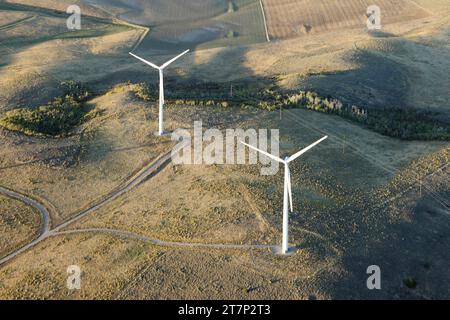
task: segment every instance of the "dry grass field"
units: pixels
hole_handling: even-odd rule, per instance
[[[191,244],[278,244],[281,224],[280,208],[282,179],[280,175],[269,177],[259,176],[259,166],[184,166],[170,165],[132,191],[63,229],[61,234],[49,238],[4,266],[0,272],[2,298],[146,299],[165,298],[204,298],[225,299],[232,293],[234,298],[321,299],[345,297],[362,298],[425,298],[446,297],[450,292],[439,284],[449,279],[444,271],[448,260],[446,244],[448,218],[435,198],[423,196],[417,205],[419,176],[426,176],[450,160],[445,143],[402,142],[375,134],[339,119],[301,110],[286,111],[281,121],[278,114],[209,108],[171,106],[166,111],[171,115],[168,127],[182,127],[196,119],[203,119],[205,127],[221,127],[232,123],[242,127],[283,127],[281,149],[287,154],[324,133],[330,134],[330,141],[292,167],[296,209],[291,224],[291,242],[300,248],[295,255],[288,258],[276,256],[266,249],[251,250],[179,247],[176,242]],[[387,271],[386,290],[376,294],[363,289],[365,263],[380,263]],[[73,292],[66,290],[65,283],[67,265],[80,265],[83,271],[83,286],[81,291]],[[438,174],[425,180],[428,186],[440,194],[446,190],[445,175]],[[124,103],[131,96],[118,92],[97,99],[108,99],[111,106]],[[414,277],[420,285],[413,292],[401,283],[408,277]],[[99,126],[119,128],[115,119],[105,119]],[[420,244],[422,249],[410,253],[408,247]],[[164,240],[168,244],[154,245],[149,239]],[[343,150],[342,137],[347,134],[348,147]],[[120,123],[126,119],[126,114],[117,115]],[[107,230],[120,230],[123,234],[112,234]],[[381,203],[390,198],[386,206]]]
[[[0,17],[2,24],[0,27],[1,30],[3,30],[14,27],[17,22],[22,21],[27,18],[31,18],[29,17],[31,16],[23,12],[14,12],[0,11]]]
[[[200,49],[251,44],[264,42],[265,38],[262,15],[258,1],[243,1],[243,5],[234,11],[223,13],[207,20],[199,20],[190,22],[189,27],[186,29],[186,22],[181,20],[171,24],[158,26],[154,28],[154,33],[150,35],[149,39],[143,43],[142,49],[154,47],[161,43],[152,40],[167,42],[173,46],[173,44],[188,46],[194,46]]]
[[[309,89],[372,110],[388,110],[394,107],[432,112],[437,120],[450,122],[450,36],[450,6],[447,0],[377,0],[383,11],[383,31],[375,34],[365,30],[365,8],[369,1],[263,0],[272,42],[267,43],[259,0],[212,1],[127,1],[115,0],[63,1],[9,0],[0,3],[0,120],[10,109],[39,107],[61,94],[60,82],[73,79],[86,85],[94,94],[82,104],[94,114],[62,136],[29,136],[0,127],[0,185],[37,201],[48,209],[50,230],[31,247],[0,263],[0,299],[449,299],[449,180],[450,146],[448,141],[405,141],[381,135],[340,116],[295,108],[275,111],[235,106],[223,107],[194,103],[176,103],[171,97],[187,84],[209,82],[227,91],[220,101],[230,99],[245,82],[255,91],[269,83],[282,93]],[[159,64],[183,48],[194,49],[165,72],[167,101],[165,122],[166,130],[191,129],[195,120],[202,120],[204,128],[231,128],[280,129],[280,153],[289,155],[326,134],[330,138],[291,166],[295,207],[290,222],[290,242],[298,250],[289,258],[272,254],[281,239],[282,172],[270,177],[260,176],[260,165],[174,165],[168,156],[175,143],[170,136],[157,137],[156,71],[129,57],[130,50]],[[0,259],[37,238],[43,225],[38,211],[3,194],[0,198]],[[80,4],[84,13],[82,31],[67,31],[63,12],[69,3]],[[383,276],[383,291],[367,291],[367,265],[380,265]],[[78,265],[82,271],[82,290],[71,291],[66,288],[67,266]],[[136,97],[137,82],[150,83],[150,101]],[[150,28],[145,30],[122,21],[142,24]],[[312,27],[306,36],[303,32],[305,23]]]
[[[17,200],[13,200],[4,196],[0,196],[0,206],[1,210],[0,221],[0,256],[4,256],[11,251],[33,239],[39,232],[41,223],[39,213]]]
[[[61,12],[65,12],[70,5],[76,5],[80,7],[82,12],[87,15],[95,17],[104,18],[111,18],[108,14],[103,11],[92,6],[88,5],[82,0],[42,0],[38,1],[32,0],[3,0],[2,2],[27,6],[35,7],[45,9],[49,9],[56,10]]]
[[[124,19],[136,23],[150,26],[151,32],[139,48],[140,52],[144,52],[152,54],[175,52],[187,48],[196,48],[200,49],[261,43],[266,41],[263,18],[259,1],[248,0],[219,1],[194,1],[186,2],[174,1],[169,2],[163,1],[156,3],[146,3],[149,7],[139,15],[130,14],[118,15]],[[181,6],[184,10],[178,10]]]
[[[320,275],[329,270],[320,264],[313,252],[298,254],[297,259],[286,262],[281,258],[267,252],[245,252],[230,250],[200,250],[161,248],[150,246],[144,243],[102,235],[82,234],[59,238],[44,242],[37,248],[43,261],[39,262],[36,254],[32,251],[20,257],[16,263],[4,267],[0,272],[0,298],[5,299],[142,299],[183,299],[228,298],[231,293],[235,299],[242,298],[250,299],[278,297],[288,299],[307,299],[311,296],[322,299],[329,297],[314,288]],[[67,275],[66,268],[72,263],[81,263],[83,270],[83,291],[68,291],[65,285]],[[305,269],[304,262],[314,265],[313,269]],[[279,270],[282,266],[286,270],[282,274]]]
[[[247,166],[206,166],[175,166],[166,170],[135,190],[132,196],[111,203],[95,217],[88,217],[76,223],[73,228],[86,229],[108,227],[169,241],[184,241],[218,243],[276,243],[279,233],[275,232],[280,223],[279,208],[273,205],[281,202],[282,176],[260,177],[258,169]],[[300,110],[290,111],[280,123],[277,114],[258,114],[253,121],[250,114],[240,114],[237,110],[223,111],[205,109],[173,106],[167,109],[171,114],[170,127],[183,127],[197,119],[202,119],[204,127],[222,127],[232,123],[242,128],[288,128],[281,131],[281,150],[287,154],[294,152],[296,148],[325,134],[331,135],[328,147],[320,147],[317,155],[310,155],[302,162],[293,165],[292,171],[299,174],[294,180],[296,193],[307,195],[308,201],[298,198],[295,203],[299,213],[307,211],[310,218],[314,211],[319,217],[342,206],[356,207],[361,198],[368,198],[378,188],[386,184],[395,177],[395,173],[417,158],[445,147],[445,143],[400,142],[377,135],[338,119],[329,119],[323,124],[324,116]],[[350,149],[343,153],[343,138],[346,137]],[[177,193],[166,193],[172,187]],[[211,230],[210,225],[221,226]],[[347,163],[359,163],[352,167]],[[381,145],[385,150],[380,154]]]
[[[83,19],[83,29],[78,31],[69,31],[66,26],[66,18],[50,9],[41,9],[33,7],[11,7],[8,3],[0,2],[0,12],[4,12],[9,17],[6,23],[0,22],[1,26],[10,26],[2,30],[0,37],[0,51],[4,59],[0,63],[0,109],[10,109],[16,107],[44,104],[60,93],[57,85],[62,81],[73,79],[88,82],[88,78],[101,76],[110,71],[107,67],[111,61],[103,58],[105,56],[126,54],[140,38],[142,30],[88,18]],[[80,72],[80,65],[89,65],[97,70],[92,73]]]
[[[226,12],[228,8],[227,1],[208,0],[204,1],[197,0],[189,1],[176,0],[172,1],[157,0],[143,1],[133,1],[117,0],[115,1],[101,0],[84,1],[116,10],[123,10],[119,16],[124,19],[143,25],[156,25],[169,22],[199,20],[213,17]]]
[[[376,5],[380,7],[382,16],[382,24],[387,24],[423,18],[428,16],[428,12],[412,1],[408,0],[383,0],[375,1],[367,0],[363,1],[347,0],[341,1],[319,0],[302,0],[298,1],[288,0],[264,0],[265,9],[267,12],[267,19],[269,34],[272,39],[280,39],[310,34],[339,29],[343,29],[351,27],[364,28],[367,20],[366,12],[369,5]]]
[[[128,97],[129,92],[120,88],[116,88],[117,93],[111,93],[90,102],[101,115],[80,129],[80,133],[67,139],[51,141],[5,133],[2,139],[2,151],[0,184],[7,185],[16,190],[21,190],[25,193],[48,199],[55,207],[52,218],[54,224],[59,224],[81,209],[108,192],[131,176],[163,151],[170,147],[171,141],[158,141],[152,130],[156,131],[155,123],[150,127],[148,121],[155,118],[154,109],[148,109]]]

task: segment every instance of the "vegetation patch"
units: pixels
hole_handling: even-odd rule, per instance
[[[136,97],[141,99],[145,101],[150,101],[154,99],[154,96],[152,96],[152,92],[148,85],[145,83],[138,83],[140,84],[133,85],[132,89],[136,96]]]
[[[417,285],[417,281],[413,278],[407,278],[403,280],[404,285],[408,288],[411,289],[416,289]]]
[[[79,83],[72,81],[67,81],[60,84],[63,95],[54,99],[46,105],[33,108],[23,108],[15,109],[6,113],[0,120],[0,125],[9,130],[23,133],[27,135],[60,136],[66,135],[74,128],[79,125],[85,120],[90,118],[94,115],[84,103],[91,97],[90,91]]]
[[[395,107],[380,109],[370,109],[352,105],[343,104],[340,100],[330,97],[323,98],[314,92],[310,92],[300,91],[300,92],[283,96],[277,95],[275,105],[279,108],[285,107],[286,108],[295,107],[304,108],[318,112],[334,114],[346,118],[363,125],[374,131],[384,135],[405,140],[442,140],[446,141],[450,140],[450,126],[434,118],[432,113],[410,108],[407,109]],[[273,104],[262,101],[259,106],[269,110]]]
[[[179,105],[219,106],[224,107],[239,107],[244,108],[255,107],[271,111],[283,108],[301,108],[323,113],[334,114],[364,126],[383,135],[405,140],[433,140],[450,141],[450,125],[440,121],[433,113],[411,108],[388,107],[383,109],[368,108],[346,104],[339,100],[330,96],[324,97],[313,91],[282,92],[271,80],[256,83],[248,82],[226,84],[205,82],[197,83],[184,83],[176,87],[184,89],[175,89],[167,93],[168,102]],[[157,88],[150,88],[145,85],[146,90],[156,92]]]

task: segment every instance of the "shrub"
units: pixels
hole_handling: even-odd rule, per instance
[[[417,286],[417,281],[413,278],[407,278],[403,280],[404,285],[408,288],[411,289],[415,289]]]
[[[63,93],[63,97],[69,97],[75,100],[75,101],[82,102],[87,101],[92,95],[92,93],[84,86],[81,83],[71,80],[67,81],[65,81],[60,83],[60,88],[62,89]]]
[[[136,96],[137,97],[145,101],[150,101],[154,100],[154,98],[151,93],[151,91],[149,87],[146,83],[140,83],[134,86],[134,92]]]
[[[237,35],[237,33],[235,31],[231,30],[229,30],[226,35],[226,38],[231,39],[236,37]]]
[[[36,134],[56,136],[69,132],[75,126],[80,124],[86,113],[78,101],[73,98],[68,96],[67,98],[57,98],[47,105],[34,108],[25,108],[17,109],[7,112],[5,116],[0,120],[0,125],[10,130],[24,133],[28,135],[34,135]]]
[[[14,131],[21,132],[28,135],[41,135],[58,136],[66,134],[85,119],[95,117],[96,113],[90,111],[82,105],[86,101],[93,95],[88,89],[80,83],[71,80],[60,83],[60,87],[63,92],[62,97],[57,97],[46,105],[41,106],[34,108],[23,108],[15,109],[6,113],[0,120],[0,125],[9,130]]]

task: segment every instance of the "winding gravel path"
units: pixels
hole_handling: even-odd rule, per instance
[[[273,245],[241,244],[216,244],[184,242],[171,242],[145,236],[135,234],[127,231],[104,228],[77,229],[73,230],[61,231],[61,230],[111,202],[134,188],[143,182],[148,178],[157,174],[171,162],[172,154],[177,152],[184,148],[185,143],[168,152],[146,166],[142,169],[128,181],[119,186],[101,199],[91,205],[87,208],[80,211],[73,217],[55,228],[50,229],[50,209],[43,204],[30,197],[0,186],[0,193],[9,197],[20,201],[35,208],[39,211],[43,222],[39,237],[22,247],[14,251],[8,255],[0,259],[0,266],[8,262],[20,254],[35,246],[43,240],[47,238],[62,235],[85,233],[104,233],[122,237],[134,239],[147,242],[155,245],[167,247],[209,248],[218,249],[239,249],[243,250],[258,249],[268,249],[276,252],[279,246]],[[449,166],[447,164],[428,176],[431,176]],[[385,202],[388,203],[395,199],[389,199]],[[186,141],[189,145],[192,141]]]
[[[171,151],[158,158],[158,159],[145,167],[128,181],[114,190],[97,202],[91,205],[87,208],[78,212],[75,216],[53,229],[50,229],[50,218],[49,209],[44,205],[29,197],[5,188],[0,187],[0,193],[23,202],[37,209],[41,214],[43,222],[43,227],[38,238],[24,246],[14,251],[8,255],[0,259],[0,266],[36,245],[46,238],[55,234],[64,228],[91,213],[99,209],[132,189],[141,183],[150,176],[156,174],[164,168],[171,161],[172,149]],[[172,152],[176,152],[183,148],[184,145],[180,145]]]
[[[47,238],[62,235],[91,232],[106,233],[139,240],[151,243],[155,245],[170,247],[197,247],[223,249],[275,249],[277,246],[265,245],[245,245],[223,244],[183,243],[185,242],[170,242],[148,237],[138,235],[125,231],[99,228],[97,229],[88,229],[61,231],[63,229],[97,210],[121,196],[145,181],[149,177],[157,174],[171,162],[172,153],[181,150],[186,144],[178,146],[174,149],[160,157],[155,161],[145,167],[128,181],[111,192],[98,201],[87,208],[80,211],[73,217],[65,222],[50,230],[50,210],[44,205],[29,197],[5,188],[0,187],[0,193],[23,202],[37,209],[40,213],[42,218],[43,224],[39,237],[26,245],[14,251],[8,255],[0,259],[0,266],[8,262],[20,254],[35,246],[43,240]],[[187,145],[191,141],[186,141]]]
[[[26,245],[18,249],[6,256],[0,259],[0,265],[10,260],[19,254],[27,250],[35,245],[44,239],[48,235],[50,228],[50,214],[48,209],[44,205],[33,199],[29,197],[3,187],[0,187],[0,193],[9,197],[20,201],[38,210],[41,216],[42,221],[42,225],[41,230],[38,237],[34,240]]]

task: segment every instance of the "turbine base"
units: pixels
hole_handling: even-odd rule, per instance
[[[272,250],[274,254],[279,255],[286,256],[290,256],[294,254],[298,251],[298,248],[294,246],[290,246],[288,247],[288,251],[285,253],[284,254],[281,246],[277,246]]]
[[[162,133],[158,131],[153,133],[155,134],[153,135],[157,136],[161,136],[159,137],[164,136],[170,135],[174,132],[172,131],[163,131]]]

